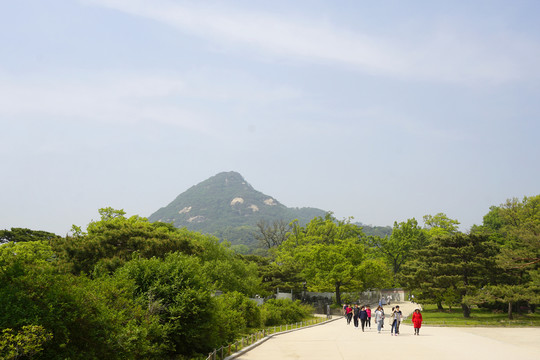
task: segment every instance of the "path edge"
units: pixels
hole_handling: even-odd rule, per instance
[[[296,331],[307,329],[312,327],[319,326],[338,320],[343,319],[343,317],[339,316],[334,319],[329,319],[323,322],[295,329],[288,330],[272,334],[267,336],[251,345],[248,346],[233,354],[229,356],[224,358],[224,360],[231,360],[236,358],[246,353],[262,344],[268,340],[276,336]]]

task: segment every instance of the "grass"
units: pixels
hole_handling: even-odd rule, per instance
[[[471,318],[464,318],[461,307],[457,307],[450,310],[446,307],[444,311],[438,311],[436,305],[424,305],[422,313],[423,319],[423,325],[438,326],[451,326],[455,327],[460,326],[493,326],[501,327],[505,326],[510,327],[540,327],[540,314],[536,313],[530,314],[513,314],[514,320],[509,320],[506,312],[497,312],[486,309],[475,308],[471,309]]]

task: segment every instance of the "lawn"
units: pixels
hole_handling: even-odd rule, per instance
[[[444,311],[438,311],[436,305],[424,305],[422,313],[424,325],[445,326],[501,326],[520,327],[535,326],[540,327],[540,313],[526,314],[520,314],[514,313],[514,319],[509,321],[507,313],[494,311],[486,309],[472,308],[471,314],[471,318],[464,318],[460,307],[453,308],[450,310],[446,307]]]

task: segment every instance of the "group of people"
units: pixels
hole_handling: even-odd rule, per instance
[[[347,324],[350,325],[352,319],[354,321],[354,325],[357,330],[360,322],[362,331],[367,327],[371,328],[371,310],[369,305],[359,307],[356,303],[354,306],[354,308],[347,304],[345,304],[344,308],[344,312],[347,320]]]
[[[345,304],[343,308],[348,326],[353,319],[355,328],[358,329],[359,323],[360,320],[362,332],[367,327],[371,328],[371,322],[372,312],[369,305],[359,307],[356,303],[353,308],[350,304]],[[400,325],[403,319],[402,311],[400,309],[398,305],[392,308],[392,311],[390,315],[391,335],[399,335]],[[386,317],[383,307],[379,304],[374,313],[374,320],[379,334],[381,331],[384,326],[384,321]],[[420,328],[423,320],[422,315],[419,309],[415,309],[412,315],[412,321],[414,329],[414,335],[419,335]]]

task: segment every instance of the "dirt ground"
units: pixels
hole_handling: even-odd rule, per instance
[[[459,360],[500,360],[540,360],[540,328],[458,328],[422,326],[419,336],[415,336],[409,317],[403,322],[399,336],[390,336],[390,327],[387,319],[382,332],[378,333],[375,326],[363,332],[352,325],[347,325],[345,319],[341,318],[326,324],[275,336],[235,359],[242,360],[303,360],[336,359],[345,360],[370,359]],[[418,305],[401,302],[400,307],[405,315],[409,315]],[[390,308],[386,307],[384,311],[388,314]]]

